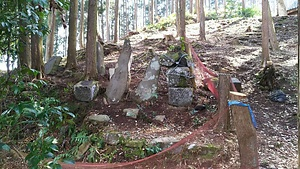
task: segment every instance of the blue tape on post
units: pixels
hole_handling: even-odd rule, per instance
[[[228,104],[229,106],[234,105],[246,107],[248,107],[248,108],[250,115],[252,123],[255,128],[257,128],[257,124],[252,110],[249,104],[246,104],[239,101],[233,100],[232,101],[228,101]]]

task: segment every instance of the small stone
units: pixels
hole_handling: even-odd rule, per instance
[[[76,99],[80,101],[89,101],[93,100],[96,96],[99,90],[99,86],[98,81],[81,81],[74,85],[74,94]]]
[[[88,119],[91,120],[99,122],[107,122],[111,121],[110,117],[107,115],[97,115],[96,114],[89,116]]]
[[[126,116],[129,117],[136,119],[138,115],[139,111],[139,109],[126,108],[128,109],[124,109],[123,112],[126,113]]]
[[[173,144],[179,141],[177,138],[173,137],[158,137],[160,138],[156,138],[151,141],[150,144],[154,145],[159,144],[161,145],[162,149],[164,149],[169,147]]]
[[[120,133],[114,132],[108,132],[110,133],[105,133],[104,136],[104,141],[108,144],[113,145],[117,145],[119,142],[120,136],[121,138]]]
[[[45,74],[55,74],[55,73],[57,70],[62,59],[62,57],[58,56],[55,56],[51,57],[47,63],[45,65],[45,70],[44,68]]]
[[[157,115],[157,117],[156,115],[154,119],[158,121],[163,122],[165,119],[165,115]]]
[[[170,86],[168,94],[169,96],[169,104],[176,106],[188,106],[192,104],[193,96],[193,88],[171,88]]]

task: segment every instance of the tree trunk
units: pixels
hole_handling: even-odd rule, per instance
[[[215,11],[218,16],[218,0],[215,0]]]
[[[176,37],[178,37],[180,33],[179,34],[180,30],[180,15],[179,4],[177,3],[180,3],[176,0],[175,2],[175,6],[176,18],[176,27],[177,33]]]
[[[171,0],[171,13],[174,13],[174,0]]]
[[[145,1],[146,0],[143,0],[142,8],[143,12],[142,26],[144,27],[145,26],[146,18],[146,11],[145,4],[146,6]]]
[[[104,34],[104,11],[102,11],[101,16],[101,35],[103,36],[101,36],[104,40],[105,35]],[[100,1],[101,7],[102,10],[103,8],[103,0]]]
[[[219,89],[218,107],[218,111],[219,117],[218,122],[216,128],[218,131],[227,132],[229,131],[230,127],[230,117],[228,109],[228,105],[230,86],[230,76],[226,74],[219,74],[219,85],[218,91]]]
[[[205,16],[204,5],[203,1],[205,0],[200,0],[199,9],[200,7],[200,33],[199,31],[200,35],[200,40],[202,41],[206,40],[205,33]]]
[[[85,0],[81,0],[81,4],[80,15],[80,25],[79,40],[79,45],[80,49],[83,49],[84,47],[84,4]]]
[[[31,67],[36,70],[40,72],[39,77],[36,78],[42,78],[43,76],[43,69],[44,63],[43,65],[42,47],[43,43],[42,43],[43,38],[36,34],[31,36],[31,49],[32,63]]]
[[[158,15],[158,7],[157,9],[158,5],[158,1],[157,3],[158,0],[154,0],[154,17],[157,17]]]
[[[236,132],[238,140],[240,157],[241,169],[247,168],[248,169],[258,169],[259,167],[258,155],[257,138],[256,131],[253,125],[248,107],[241,106],[235,105],[231,105],[232,115],[233,119],[233,123],[236,129]],[[235,92],[230,92],[230,100],[239,101],[244,100],[248,97],[246,95],[241,93]]]
[[[190,4],[189,9],[190,14],[193,14],[193,0],[190,0]]]
[[[110,1],[108,0],[106,0],[106,41],[110,41],[110,22],[109,15]]]
[[[154,5],[154,0],[151,0],[149,4],[149,23],[152,24],[154,23],[153,9]]]
[[[242,0],[242,10],[246,9],[245,8],[245,0]]]
[[[181,0],[179,4],[179,9],[180,13],[179,16],[180,16],[179,23],[180,27],[179,25],[180,29],[179,32],[179,36],[184,38],[184,41],[186,36],[185,32],[186,34],[185,29],[185,7],[186,3],[185,0]]]
[[[55,29],[56,23],[56,9],[54,8],[52,8],[48,17],[48,25],[50,29],[50,32],[48,36],[47,35],[46,45],[45,60],[46,62],[52,57],[54,48]]]
[[[19,44],[18,42],[19,47],[18,54],[19,62],[18,66],[20,67],[25,66],[31,68],[31,59],[30,42],[30,36],[26,34],[26,32],[20,30],[19,39]],[[21,18],[20,18],[19,22],[20,26],[24,27],[26,26],[24,22],[23,22]]]
[[[114,43],[118,42],[118,36],[119,22],[119,0],[115,0],[115,16],[114,31]]]
[[[224,12],[224,18],[226,18],[226,4],[227,6],[226,1],[227,0],[223,0]]]
[[[69,69],[73,69],[77,67],[76,54],[76,45],[77,39],[76,41],[77,29],[77,23],[78,5],[78,1],[76,0],[72,1],[70,1],[70,7],[69,24],[69,29],[68,44],[68,48],[67,61],[66,68]]]
[[[87,38],[86,57],[86,63],[85,76],[85,80],[97,79],[98,75],[96,63],[96,46],[97,26],[97,0],[89,0],[88,9],[88,13]]]
[[[270,43],[272,50],[276,51],[279,50],[279,44],[277,40],[276,33],[274,25],[273,19],[271,15],[271,12],[269,3],[267,4],[268,6],[268,19],[269,35]]]
[[[200,6],[200,0],[196,0],[196,6],[195,4],[196,8],[197,20],[198,24],[200,21],[200,9],[201,11]]]
[[[269,33],[268,18],[269,20],[268,13],[268,0],[262,0],[262,63],[263,67],[265,67],[267,62],[268,61],[270,60],[269,51]]]
[[[277,15],[280,16],[287,16],[287,12],[286,7],[284,1],[285,0],[277,0]]]
[[[138,2],[135,2],[138,0],[134,0],[134,24],[135,22],[134,26],[134,30],[137,31],[138,23],[138,19],[137,15],[138,11]]]

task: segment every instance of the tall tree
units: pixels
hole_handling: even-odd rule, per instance
[[[77,30],[77,26],[78,8],[78,0],[72,0],[74,1],[70,1],[70,6],[69,23],[69,28],[68,45],[67,61],[66,68],[68,69],[72,69],[77,67],[76,54],[76,45],[77,39],[76,41]]]
[[[199,31],[200,35],[200,40],[206,40],[205,33],[205,17],[204,4],[204,0],[200,0],[200,5],[199,3],[200,11],[200,33]]]
[[[137,0],[134,0],[134,30],[137,30],[138,24],[138,19],[137,15],[138,11],[138,4]]]
[[[98,74],[96,62],[96,46],[97,26],[97,7],[98,1],[96,0],[89,0],[88,3],[88,13],[87,32],[87,40],[86,55],[86,59],[85,78],[87,80],[96,79],[98,76]]]
[[[268,0],[262,0],[262,64],[265,68],[267,61],[270,61],[269,50],[269,29],[268,22],[269,24],[268,18],[269,20],[268,13]]]
[[[193,14],[193,0],[190,0],[189,3],[189,13],[192,14]]]
[[[245,8],[245,0],[242,0],[242,10],[246,9]]]
[[[179,3],[179,12],[180,10],[179,19],[179,24],[180,29],[178,33],[179,37],[185,38],[184,39],[184,41],[186,36],[185,27],[185,14],[186,2],[185,0],[181,0]]]
[[[279,44],[277,40],[276,33],[273,20],[271,13],[270,6],[268,2],[267,6],[268,4],[268,19],[269,35],[269,40],[272,50],[279,50]]]
[[[43,58],[43,53],[42,48],[43,44],[43,40],[42,36],[38,35],[39,34],[35,34],[31,36],[31,54],[32,60],[31,65],[32,69],[38,70],[40,73],[38,77],[38,78],[42,78],[43,76],[44,71],[43,70],[44,65]]]
[[[174,0],[171,0],[171,13],[174,13]]]
[[[82,49],[84,48],[84,6],[85,0],[81,0],[80,7],[80,20],[79,25],[80,23],[80,27],[79,30],[80,28],[79,35],[79,48]]]
[[[197,22],[200,22],[200,1],[198,0],[196,0],[196,5],[195,3],[196,8],[197,20]]]
[[[110,41],[110,22],[109,15],[110,1],[108,0],[106,0],[106,41]]]
[[[50,29],[49,32],[50,30],[50,32],[47,37],[46,44],[45,61],[47,62],[53,54],[54,46],[55,29],[56,21],[56,10],[53,6],[50,10],[51,10],[48,16],[48,25]]]
[[[177,35],[175,36],[179,36],[180,32],[179,34],[180,30],[180,14],[179,5],[179,1],[176,0],[175,2],[175,6],[176,20],[176,25]]]
[[[118,38],[119,22],[119,0],[115,0],[115,9],[114,13],[115,11],[115,15],[114,18],[115,16],[114,23],[114,43],[118,42]]]
[[[149,23],[152,24],[154,23],[154,15],[153,17],[154,14],[154,10],[153,12],[154,8],[153,10],[154,6],[154,0],[150,0],[149,7]]]
[[[218,0],[215,0],[215,11],[218,16]]]
[[[286,7],[284,1],[285,0],[277,0],[277,15],[280,16],[287,16],[287,12]]]

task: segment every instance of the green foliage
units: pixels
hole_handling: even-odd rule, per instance
[[[255,16],[260,15],[260,11],[258,9],[254,8],[244,8],[246,9],[241,9],[243,10],[239,11],[238,15],[241,17],[246,17],[246,18],[250,17],[254,17]]]
[[[241,2],[237,0],[228,0],[227,2],[226,9],[225,18],[243,17],[253,17],[260,14],[259,10],[256,8],[248,8],[242,9]]]
[[[144,148],[146,149],[146,153],[148,156],[161,152],[162,150],[161,146],[158,144],[157,144]]]
[[[218,16],[216,12],[214,10],[213,12],[209,12],[206,14],[206,18],[209,20],[217,20],[218,18]]]

